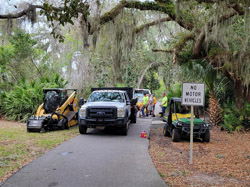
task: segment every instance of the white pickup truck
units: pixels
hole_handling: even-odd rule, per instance
[[[122,134],[127,135],[128,130],[129,122],[136,123],[136,115],[137,111],[135,106],[137,99],[133,99],[133,88],[92,88],[92,92],[89,98],[85,104],[80,107],[78,119],[79,130],[80,134],[86,134],[88,128],[93,128],[102,126],[103,127],[111,127],[109,126],[120,128]]]
[[[138,97],[142,96],[142,98],[145,93],[147,95],[152,93],[151,92],[149,89],[135,89],[134,92],[134,97]]]

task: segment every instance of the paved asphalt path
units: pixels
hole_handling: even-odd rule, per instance
[[[166,186],[165,182],[162,180],[155,167],[148,152],[149,141],[148,139],[140,138],[140,133],[144,128],[148,134],[153,119],[147,118],[138,118],[136,124],[131,124],[128,132],[128,136],[120,136],[116,131],[92,130],[88,130],[88,135],[80,135],[60,145],[54,149],[48,152],[23,168],[1,185],[1,187],[80,187],[161,187]]]

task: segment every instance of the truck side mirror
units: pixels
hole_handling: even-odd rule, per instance
[[[80,98],[79,101],[79,106],[82,106],[84,103],[84,98]]]

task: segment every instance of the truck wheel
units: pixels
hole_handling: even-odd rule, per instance
[[[168,130],[167,129],[167,125],[165,125],[163,129],[163,135],[166,136],[170,137],[170,134]]]
[[[128,130],[128,121],[125,126],[122,127],[121,131],[122,135],[127,136]]]
[[[137,117],[134,113],[131,119],[131,123],[136,123],[137,119]]]
[[[79,133],[82,134],[86,134],[87,132],[87,127],[85,126],[79,125]]]
[[[175,142],[179,142],[180,140],[180,133],[179,132],[175,127],[172,131],[172,141]]]
[[[203,142],[210,142],[210,131],[208,130],[206,130],[205,133],[202,138],[203,140]]]

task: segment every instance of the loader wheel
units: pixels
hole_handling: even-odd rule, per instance
[[[58,126],[60,130],[69,129],[68,124],[68,120],[66,119],[62,119],[58,122]]]
[[[45,133],[46,132],[45,128],[41,128],[40,133]]]
[[[87,132],[87,127],[85,126],[79,125],[79,133],[82,134],[86,134]]]
[[[68,131],[69,127],[68,124],[68,120],[67,119],[63,119],[64,121],[63,120],[64,128],[65,129],[67,129]]]

